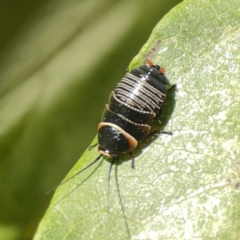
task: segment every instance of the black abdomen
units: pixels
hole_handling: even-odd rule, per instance
[[[167,88],[167,80],[165,76],[161,71],[161,68],[157,65],[142,65],[141,67],[134,69],[126,74],[118,84],[115,90],[110,95],[108,103],[105,107],[102,118],[102,121],[99,126],[99,138],[98,136],[99,144],[99,150],[103,155],[110,156],[117,156],[122,153],[128,152],[135,148],[138,142],[144,138],[150,131],[152,122],[155,118],[161,108],[166,96]],[[123,138],[130,143],[131,147],[116,147],[116,145],[120,146]],[[113,132],[104,135],[104,129],[108,129],[108,126],[111,126],[111,129],[116,128]],[[113,144],[114,141],[119,141],[118,144]],[[105,145],[109,141],[109,147]],[[112,141],[111,142],[111,138],[116,140]]]

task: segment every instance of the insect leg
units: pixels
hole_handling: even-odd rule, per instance
[[[177,87],[177,86],[178,85],[174,84],[166,91],[171,91],[173,89]]]
[[[161,131],[157,130],[155,131],[154,131],[148,134],[144,139],[145,140],[146,140],[150,138],[155,136],[155,137],[161,134],[172,135],[174,134],[171,132],[165,131],[159,130]]]
[[[99,144],[97,143],[94,144],[88,147],[88,150],[91,150]]]
[[[132,160],[131,167],[133,170],[135,167],[135,157],[133,153],[131,152],[129,152],[129,154]]]

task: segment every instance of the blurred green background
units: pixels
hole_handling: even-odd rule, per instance
[[[0,27],[1,31],[0,44],[0,172],[0,240],[21,239],[31,239],[34,232],[50,201],[52,194],[44,194],[54,186],[59,183],[89,145],[97,131],[97,126],[100,120],[103,108],[107,101],[110,92],[125,73],[125,69],[146,41],[155,25],[169,10],[180,2],[179,0],[123,1],[112,1],[108,0],[96,1],[91,0],[75,1],[26,0],[20,1],[0,1]]]

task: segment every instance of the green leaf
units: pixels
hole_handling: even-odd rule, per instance
[[[166,67],[167,75],[171,83],[177,83],[177,90],[175,98],[175,109],[165,129],[174,132],[173,136],[160,135],[154,142],[144,147],[136,158],[136,170],[131,170],[129,161],[124,161],[114,166],[112,174],[109,196],[107,188],[109,163],[104,159],[58,188],[35,236],[35,240],[42,239],[240,239],[240,194],[239,190],[240,174],[240,163],[239,159],[240,147],[239,115],[240,67],[240,30],[239,26],[240,4],[239,0],[219,1],[188,0],[183,2],[168,13],[154,29],[148,41],[130,65],[130,69],[141,65],[145,58],[150,56],[154,62]],[[99,155],[96,148],[86,152],[68,175],[66,179],[80,170]],[[161,39],[161,45],[156,44]]]

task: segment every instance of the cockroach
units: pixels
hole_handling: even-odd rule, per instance
[[[60,184],[61,185],[87,169],[98,161],[104,156],[112,159],[109,170],[109,183],[110,181],[110,176],[113,164],[121,154],[129,153],[132,160],[131,168],[134,168],[134,156],[132,152],[137,146],[139,142],[157,133],[164,133],[171,134],[171,132],[158,131],[150,132],[152,122],[157,119],[161,113],[161,109],[168,90],[169,82],[165,75],[165,69],[158,65],[154,65],[152,61],[147,60],[147,63],[126,73],[126,74],[117,85],[114,91],[111,92],[108,102],[105,106],[102,116],[102,119],[98,126],[98,143],[90,147],[91,148],[98,145],[98,150],[100,154],[97,158],[78,172]]]

